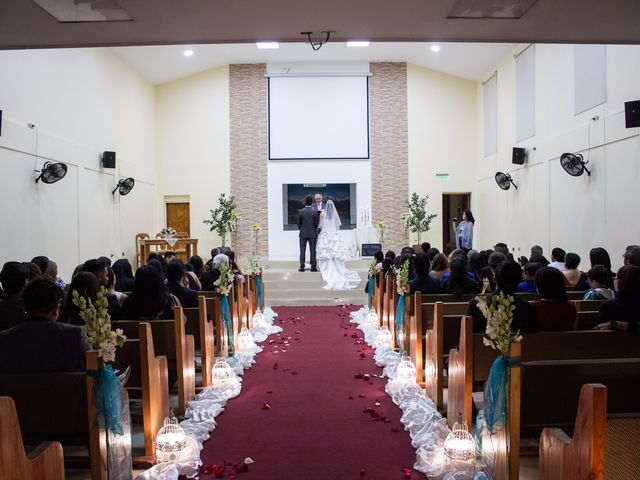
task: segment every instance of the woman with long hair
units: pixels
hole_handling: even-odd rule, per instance
[[[462,221],[456,224],[457,219],[454,219],[453,223],[454,233],[455,231],[456,248],[464,250],[465,254],[472,249],[473,237],[473,229],[475,222],[472,212],[469,210],[464,210]]]
[[[131,264],[128,259],[122,258],[115,261],[111,267],[115,276],[115,290],[119,292],[129,292],[133,289],[134,283],[134,277]]]
[[[125,319],[130,320],[147,320],[170,319],[174,318],[173,306],[180,306],[179,301],[168,290],[163,279],[155,268],[148,265],[143,265],[136,272],[133,290],[123,305],[123,314]]]
[[[535,284],[540,300],[531,302],[536,312],[536,331],[568,331],[572,330],[577,314],[575,306],[567,300],[565,277],[561,271],[552,267],[542,267],[537,270],[535,276]]]
[[[442,286],[443,292],[452,294],[457,297],[460,297],[464,294],[478,293],[477,284],[469,277],[465,262],[460,258],[455,258],[450,265],[450,275],[444,282]]]
[[[85,322],[80,317],[80,311],[78,307],[73,304],[72,297],[73,292],[77,291],[80,297],[84,298],[88,301],[95,303],[99,289],[99,284],[96,276],[89,272],[78,272],[73,278],[63,302],[63,306],[58,321],[82,326]]]

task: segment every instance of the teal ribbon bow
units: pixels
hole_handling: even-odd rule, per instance
[[[120,419],[122,392],[122,387],[111,365],[103,365],[97,370],[90,370],[86,373],[94,379],[92,393],[93,398],[92,400],[99,413],[99,419],[104,421],[104,428],[111,431],[116,434],[123,435],[124,431]]]
[[[399,349],[401,354],[404,352],[403,346],[401,341],[404,333],[405,309],[405,300],[406,294],[399,296],[395,314],[395,333],[396,343]]]
[[[367,291],[368,295],[368,306],[370,310],[372,307],[372,303],[374,287],[374,276],[371,275],[369,278]]]
[[[509,369],[520,365],[520,358],[498,356],[492,365],[485,389],[485,403],[484,412],[487,429],[491,433],[496,425],[500,430],[504,424],[505,418],[506,387],[509,376]]]
[[[233,337],[233,333],[231,321],[231,317],[229,304],[229,300],[227,295],[222,295],[221,299],[221,303],[222,319],[225,325],[227,332],[228,346],[229,354],[232,354],[234,347]]]
[[[258,306],[260,310],[264,311],[264,297],[262,284],[259,275],[255,274],[254,277],[255,282],[256,286],[256,294]]]

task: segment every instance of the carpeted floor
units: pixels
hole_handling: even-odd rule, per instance
[[[217,418],[218,425],[201,453],[204,465],[238,464],[249,456],[254,462],[246,473],[237,473],[238,478],[266,480],[307,479],[386,479],[425,478],[417,472],[408,471],[415,461],[415,452],[410,443],[410,438],[399,421],[401,412],[384,392],[385,379],[374,376],[381,373],[372,360],[373,351],[361,342],[362,334],[349,321],[350,307],[283,307],[274,309],[279,313],[275,323],[285,329],[280,336],[274,335],[261,345],[266,350],[256,357],[256,366],[245,372],[242,393],[227,404],[226,411]],[[235,478],[237,474],[228,466],[222,478]],[[199,477],[205,479],[216,477],[212,474]]]

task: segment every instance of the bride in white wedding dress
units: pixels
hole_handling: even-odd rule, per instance
[[[317,240],[316,254],[318,267],[326,284],[322,288],[328,290],[340,290],[353,289],[357,288],[360,282],[360,278],[357,272],[345,269],[346,252],[346,248],[342,242],[339,232],[341,223],[339,215],[332,200],[329,200],[326,205],[325,210],[321,212],[319,226],[321,230]]]

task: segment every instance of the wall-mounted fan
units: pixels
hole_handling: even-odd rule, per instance
[[[582,154],[565,153],[561,154],[560,163],[563,169],[569,174],[576,177],[581,176],[585,171],[589,177],[591,173],[586,167],[588,160],[584,161]]]
[[[34,180],[37,184],[41,179],[44,184],[51,184],[55,183],[63,178],[66,174],[68,170],[67,165],[63,163],[45,162],[41,171],[35,170],[35,171],[41,174]]]
[[[499,187],[504,190],[509,190],[512,184],[517,190],[517,186],[512,179],[511,175],[501,172],[497,172],[495,175],[495,180]]]
[[[117,190],[121,196],[124,196],[131,192],[135,184],[134,178],[129,177],[129,178],[120,179],[116,187],[112,192],[113,196]]]

